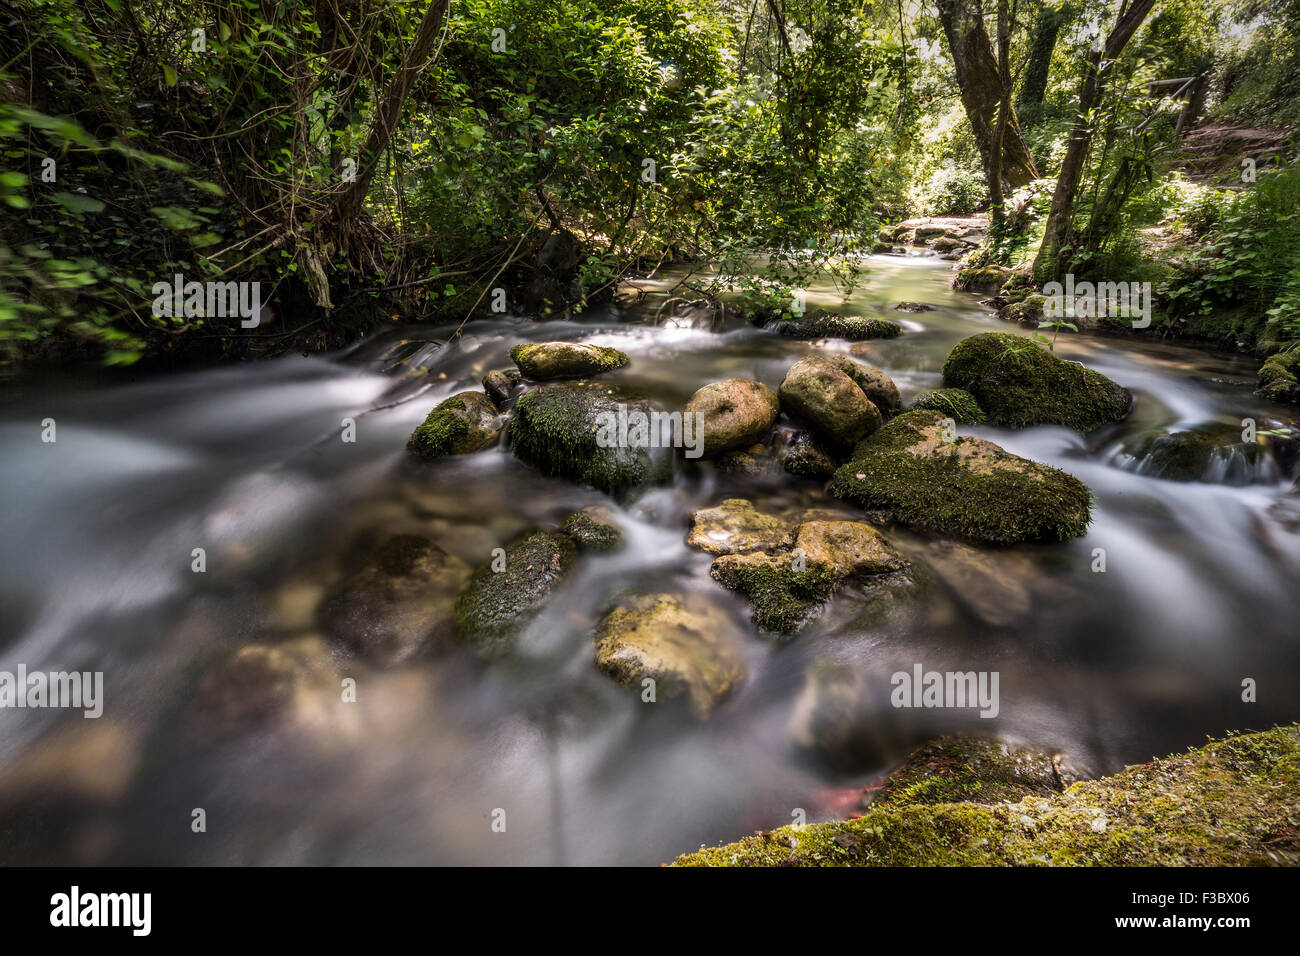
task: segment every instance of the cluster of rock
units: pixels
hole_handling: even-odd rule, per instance
[[[979,216],[967,218],[930,218],[910,219],[882,229],[872,251],[876,253],[893,254],[906,254],[909,247],[927,249],[945,259],[956,260],[962,258],[976,248],[983,239],[987,231],[987,217]]]

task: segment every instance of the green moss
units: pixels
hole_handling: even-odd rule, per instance
[[[573,479],[611,494],[617,494],[648,481],[665,479],[671,475],[672,457],[661,449],[601,446],[598,437],[603,415],[617,415],[619,401],[627,405],[629,414],[638,411],[648,416],[652,410],[646,402],[621,400],[607,387],[588,381],[535,387],[517,399],[510,431],[512,448],[517,456],[536,465],[546,474]]]
[[[696,866],[767,865],[828,866],[855,865],[914,866],[1090,865],[1143,866],[1295,865],[1300,862],[1300,818],[1295,799],[1300,783],[1300,724],[1261,733],[1230,737],[1189,752],[1125,769],[1112,777],[1075,784],[1060,794],[984,804],[949,802],[927,805],[910,802],[873,804],[863,816],[849,821],[783,828],[680,857],[675,865]]]
[[[476,571],[455,603],[458,639],[485,657],[496,657],[509,651],[517,635],[539,612],[576,561],[577,549],[570,536],[549,532],[537,532],[506,548],[504,568],[496,571],[491,561]]]
[[[471,426],[465,419],[454,413],[465,410],[464,403],[454,398],[445,401],[430,412],[423,423],[414,430],[408,442],[408,448],[424,457],[437,458],[452,454],[455,447],[469,435]]]
[[[577,378],[617,369],[629,364],[628,355],[612,348],[585,344],[562,342],[546,342],[514,345],[509,351],[510,358],[514,361],[523,375],[534,380],[565,378]]]
[[[913,401],[910,410],[929,409],[951,418],[958,424],[969,425],[985,424],[988,418],[973,395],[963,389],[953,388],[943,388],[919,393]]]
[[[817,607],[831,596],[838,578],[833,570],[810,563],[801,571],[794,571],[792,556],[740,555],[727,555],[715,560],[710,574],[724,586],[745,595],[751,601],[753,622],[764,630],[782,634],[794,634]]]
[[[620,529],[612,524],[600,522],[584,512],[576,512],[566,518],[561,527],[561,532],[570,536],[581,546],[591,550],[604,551],[616,549],[623,544],[623,535]]]
[[[903,331],[902,326],[889,320],[851,316],[843,316],[836,313],[824,313],[794,321],[779,322],[775,331],[784,336],[802,339],[839,338],[857,341],[861,340],[898,337]]]
[[[858,445],[851,460],[836,471],[831,483],[831,492],[870,511],[879,510],[904,523],[981,540],[1003,543],[1062,540],[1086,534],[1092,498],[1089,488],[1070,474],[1009,454],[991,442],[962,436],[951,442],[942,441],[944,415],[927,409],[904,413]]]
[[[1274,402],[1300,404],[1300,350],[1271,355],[1262,365],[1258,374],[1258,396]]]
[[[959,271],[953,282],[953,288],[959,291],[970,291],[996,293],[1010,276],[1010,271],[1004,267],[993,265],[985,266],[965,268]]]
[[[993,738],[978,736],[946,736],[930,742],[914,751],[902,767],[892,773],[871,802],[871,806],[914,804],[925,805],[956,802],[990,803],[1016,801],[1028,796],[1048,796],[1063,790],[1051,754],[1033,748],[1008,746]]]
[[[1006,305],[998,311],[998,317],[1007,321],[1014,321],[1020,324],[1037,328],[1044,319],[1046,297],[1038,294],[1031,294],[1025,293],[1023,298]]]
[[[1027,339],[1010,333],[985,333],[962,340],[951,350],[943,369],[943,385],[970,391],[992,423],[1014,427],[1056,423],[1086,433],[1123,418],[1133,399],[1129,392],[1100,373],[1061,359]]]

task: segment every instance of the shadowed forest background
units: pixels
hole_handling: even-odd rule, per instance
[[[717,263],[717,272],[682,289],[685,299],[738,294],[748,310],[783,310],[793,289],[823,276],[851,286],[854,254],[873,250],[880,226],[912,217],[991,212],[992,235],[964,264],[1015,267],[1033,260],[1036,283],[1063,275],[1155,283],[1161,332],[1205,338],[1227,347],[1278,351],[1300,335],[1300,236],[1294,127],[1300,116],[1300,7],[1290,0],[1041,3],[1034,0],[871,3],[768,0],[532,0],[173,3],[132,0],[8,2],[0,51],[0,202],[6,210],[0,241],[0,334],[7,366],[56,361],[207,360],[339,347],[393,320],[466,318],[503,308],[541,315],[569,313],[612,296],[620,279],[681,261]],[[247,332],[218,317],[154,315],[152,285],[178,274],[189,280],[260,281],[267,321]],[[758,253],[772,256],[759,277],[750,271]]]

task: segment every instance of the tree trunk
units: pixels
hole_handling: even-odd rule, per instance
[[[357,216],[367,194],[381,155],[387,147],[398,124],[404,102],[416,78],[426,65],[440,32],[448,0],[432,0],[401,65],[391,80],[357,160],[355,179],[337,199],[334,209],[335,221],[343,227]]]
[[[1125,4],[1101,51],[1094,50],[1090,55],[1080,90],[1078,108],[1058,177],[1044,234],[1035,262],[1035,278],[1040,284],[1060,278],[1066,271],[1062,253],[1068,244],[1072,227],[1075,195],[1085,165],[1093,131],[1093,112],[1104,97],[1106,80],[1105,71],[1113,64],[1154,5],[1154,0],[1134,0],[1131,5]]]
[[[1019,96],[1016,103],[1018,111],[1023,114],[1040,106],[1043,101],[1049,76],[1050,65],[1061,27],[1066,20],[1062,10],[1044,6],[1036,19],[1031,42],[1030,54]]]
[[[997,115],[1005,95],[999,69],[984,22],[981,0],[936,0],[953,59],[962,100],[986,173],[1000,172],[1000,181],[1013,188],[1024,185],[1038,176],[1032,157],[1025,143],[1014,110],[1008,105],[1000,158],[996,149]]]

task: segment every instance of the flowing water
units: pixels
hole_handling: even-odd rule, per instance
[[[1089,535],[1062,545],[987,549],[904,612],[879,620],[859,614],[862,595],[850,588],[790,641],[772,641],[749,624],[746,604],[708,578],[710,557],[683,544],[691,511],[739,495],[771,510],[842,506],[816,482],[738,477],[683,461],[674,480],[621,501],[539,474],[501,448],[426,465],[407,460],[405,438],[436,402],[506,365],[511,344],[562,338],[618,347],[633,359],[616,378],[671,409],[709,381],[745,375],[775,387],[797,356],[848,342],[805,343],[736,324],[718,331],[657,324],[610,312],[569,322],[476,321],[448,346],[451,327],[388,332],[335,359],[301,357],[110,384],[64,381],[9,386],[1,437],[6,508],[0,523],[0,669],[102,671],[103,717],[59,710],[0,710],[0,861],[62,862],[655,864],[700,846],[791,822],[798,808],[813,822],[849,812],[860,789],[930,736],[956,730],[991,733],[1066,752],[1080,769],[1098,774],[1202,742],[1205,736],[1297,719],[1300,684],[1300,502],[1286,461],[1234,467],[1231,481],[1174,482],[1151,476],[1125,443],[1137,435],[1210,423],[1287,423],[1285,410],[1253,399],[1251,359],[1141,341],[1064,335],[1055,348],[1131,388],[1138,400],[1127,422],[1087,438],[1061,428],[961,428],[1082,478],[1098,499]],[[474,568],[521,533],[595,503],[611,505],[628,538],[621,552],[586,557],[506,660],[487,665],[457,648],[387,669],[331,652],[316,634],[313,607],[364,546],[393,533],[424,534]],[[706,723],[671,705],[650,706],[594,669],[591,633],[614,592],[628,584],[709,595],[742,628],[751,674]],[[944,355],[959,338],[988,330],[1027,332],[997,320],[972,295],[948,289],[949,265],[932,258],[872,257],[866,283],[843,307],[827,289],[811,289],[810,304],[902,320],[905,335],[860,346],[854,356],[887,370],[904,395],[938,386]],[[892,708],[888,675],[920,664],[927,670],[998,671],[1000,713]],[[852,675],[854,763],[831,770],[804,746],[816,695],[808,674],[831,661]],[[296,682],[282,684],[220,665],[249,644],[304,662]],[[902,527],[884,530],[913,559],[942,562],[942,546]],[[911,315],[888,309],[902,299],[936,306]],[[342,702],[342,678],[356,681],[356,703]],[[1257,682],[1257,701],[1241,700],[1245,678]],[[55,420],[56,441],[42,442],[43,420]],[[355,421],[355,442],[342,441],[344,418]],[[194,548],[205,549],[206,571],[194,572]]]

